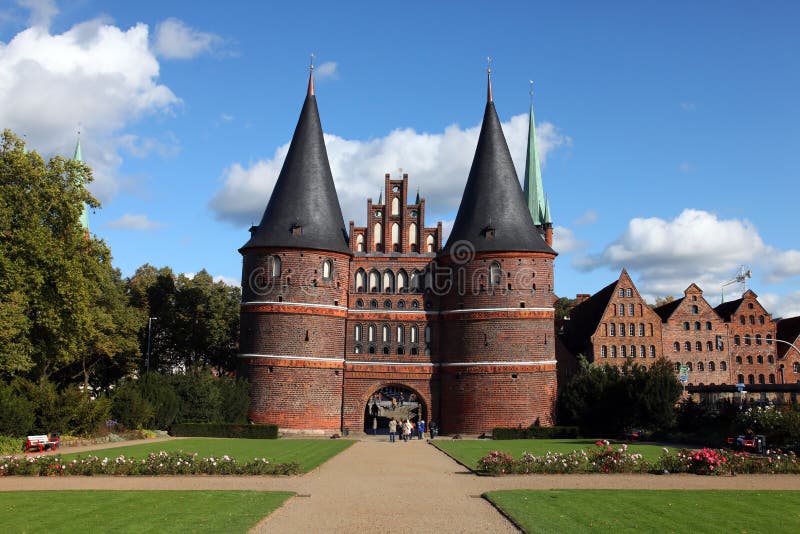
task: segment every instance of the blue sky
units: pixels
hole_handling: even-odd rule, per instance
[[[697,281],[712,304],[719,302],[720,287],[743,263],[755,272],[749,284],[776,315],[800,315],[800,247],[797,236],[800,63],[800,7],[794,2],[498,2],[494,4],[455,2],[356,3],[138,2],[22,0],[0,4],[0,127],[10,127],[43,154],[71,154],[80,123],[84,158],[97,174],[91,188],[104,207],[91,215],[91,230],[110,244],[118,267],[130,275],[140,264],[168,265],[180,272],[207,271],[236,282],[242,265],[237,249],[247,240],[247,227],[261,218],[304,99],[309,53],[316,53],[318,103],[345,219],[363,223],[366,196],[377,197],[384,173],[403,169],[428,200],[428,217],[452,222],[470,165],[485,98],[485,57],[492,56],[494,97],[516,164],[523,166],[529,78],[534,80],[536,117],[545,159],[543,175],[556,228],[556,292],[565,296],[594,292],[614,279],[624,265],[647,298],[680,292]]]

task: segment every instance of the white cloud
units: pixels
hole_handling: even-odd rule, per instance
[[[30,146],[47,156],[54,153],[72,156],[78,126],[82,131],[83,158],[94,170],[95,182],[89,187],[100,200],[108,200],[120,186],[116,171],[121,162],[120,149],[130,146],[130,141],[120,136],[119,131],[143,115],[168,112],[180,102],[169,88],[158,83],[159,63],[148,46],[148,27],[142,23],[125,30],[96,19],[75,26],[60,34],[51,34],[47,28],[38,25],[21,31],[7,43],[0,42],[0,102],[14,105],[0,105],[0,124],[26,136]]]
[[[682,162],[679,166],[679,171],[683,173],[689,173],[693,171],[694,167],[691,163],[687,162]]]
[[[383,137],[367,141],[350,140],[326,133],[325,138],[329,159],[345,221],[352,219],[363,225],[366,212],[365,198],[371,197],[376,201],[382,187],[385,171],[396,175],[399,167],[410,174],[410,190],[414,193],[419,185],[421,195],[427,199],[427,224],[433,225],[437,219],[451,214],[457,209],[469,171],[479,131],[479,126],[463,129],[456,125],[450,125],[440,134],[419,133],[409,128],[395,130]],[[237,163],[230,165],[222,174],[223,185],[210,201],[210,206],[216,217],[240,225],[258,223],[266,206],[288,149],[288,143],[279,147],[269,159],[261,160],[247,166]],[[528,116],[524,114],[515,116],[503,126],[510,150],[518,166],[517,171],[521,176],[525,161],[525,151],[527,140]],[[538,147],[543,161],[555,147],[571,145],[571,139],[561,133],[551,123],[542,123],[537,126]],[[291,130],[287,130],[287,137],[291,136]]]
[[[314,72],[315,78],[319,80],[329,78],[334,78],[334,79],[338,77],[338,72],[337,70],[338,66],[337,62],[325,62],[314,68]]]
[[[148,231],[158,229],[164,227],[164,223],[157,222],[149,220],[148,216],[144,214],[125,214],[118,219],[107,223],[107,227],[114,228],[138,231]]]
[[[155,34],[154,50],[159,55],[168,59],[189,59],[211,51],[222,43],[222,38],[214,33],[198,31],[190,27],[180,20],[175,18],[169,18],[158,24]]]
[[[654,295],[679,295],[692,281],[711,292],[717,291],[723,281],[729,280],[740,265],[750,265],[760,270],[766,283],[776,283],[800,274],[800,252],[795,250],[781,251],[764,243],[756,228],[747,220],[731,219],[723,220],[705,210],[686,209],[672,221],[655,217],[631,219],[625,232],[600,253],[576,259],[575,265],[585,271],[605,266],[616,270],[625,267],[640,274],[637,282],[642,292]]]
[[[564,254],[587,248],[587,242],[577,239],[571,229],[559,226],[555,226],[553,229],[553,249],[560,254]]]
[[[576,220],[574,224],[579,226],[595,224],[598,221],[599,217],[598,213],[594,210],[589,209],[580,218]]]
[[[58,14],[59,10],[54,0],[17,0],[18,5],[30,11],[28,22],[29,26],[40,26],[44,28],[49,28],[53,18]]]
[[[781,317],[786,318],[800,316],[800,291],[796,291],[786,295],[779,295],[770,293],[766,294],[759,294],[759,300],[773,316],[773,318],[777,318]]]
[[[690,101],[684,101],[679,103],[679,106],[682,111],[684,111],[688,112],[693,111],[696,109],[696,105],[694,102]]]
[[[229,286],[238,287],[242,284],[239,279],[222,275],[215,275],[212,279],[216,282],[221,282]]]

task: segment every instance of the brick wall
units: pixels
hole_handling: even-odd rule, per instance
[[[780,383],[780,363],[776,357],[776,343],[767,343],[767,337],[776,338],[776,327],[771,317],[757,300],[753,292],[746,292],[737,311],[731,316],[729,324],[729,333],[730,355],[732,363],[732,380],[738,380],[741,374],[745,383],[754,383],[758,383],[762,375],[765,383],[770,383],[770,374],[776,383]]]

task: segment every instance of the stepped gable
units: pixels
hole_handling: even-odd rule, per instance
[[[312,249],[350,254],[345,226],[328,159],[314,91],[313,72],[309,80],[309,89],[284,163],[259,226],[251,228],[251,238],[239,251],[261,247]]]
[[[476,252],[508,251],[556,253],[547,245],[534,225],[524,194],[519,182],[491,95],[491,85],[489,85],[488,96],[482,125],[472,165],[452,231],[442,254],[449,255],[451,246],[460,241],[471,242]]]

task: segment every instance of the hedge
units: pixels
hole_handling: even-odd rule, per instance
[[[173,425],[169,432],[171,436],[190,437],[215,437],[238,438],[265,439],[278,439],[278,428],[276,425],[260,424],[206,423],[183,423]]]
[[[528,428],[514,427],[508,428],[500,427],[494,428],[492,434],[492,438],[496,440],[527,439],[567,439],[580,437],[578,427],[574,426],[557,426],[549,427],[533,426]]]

